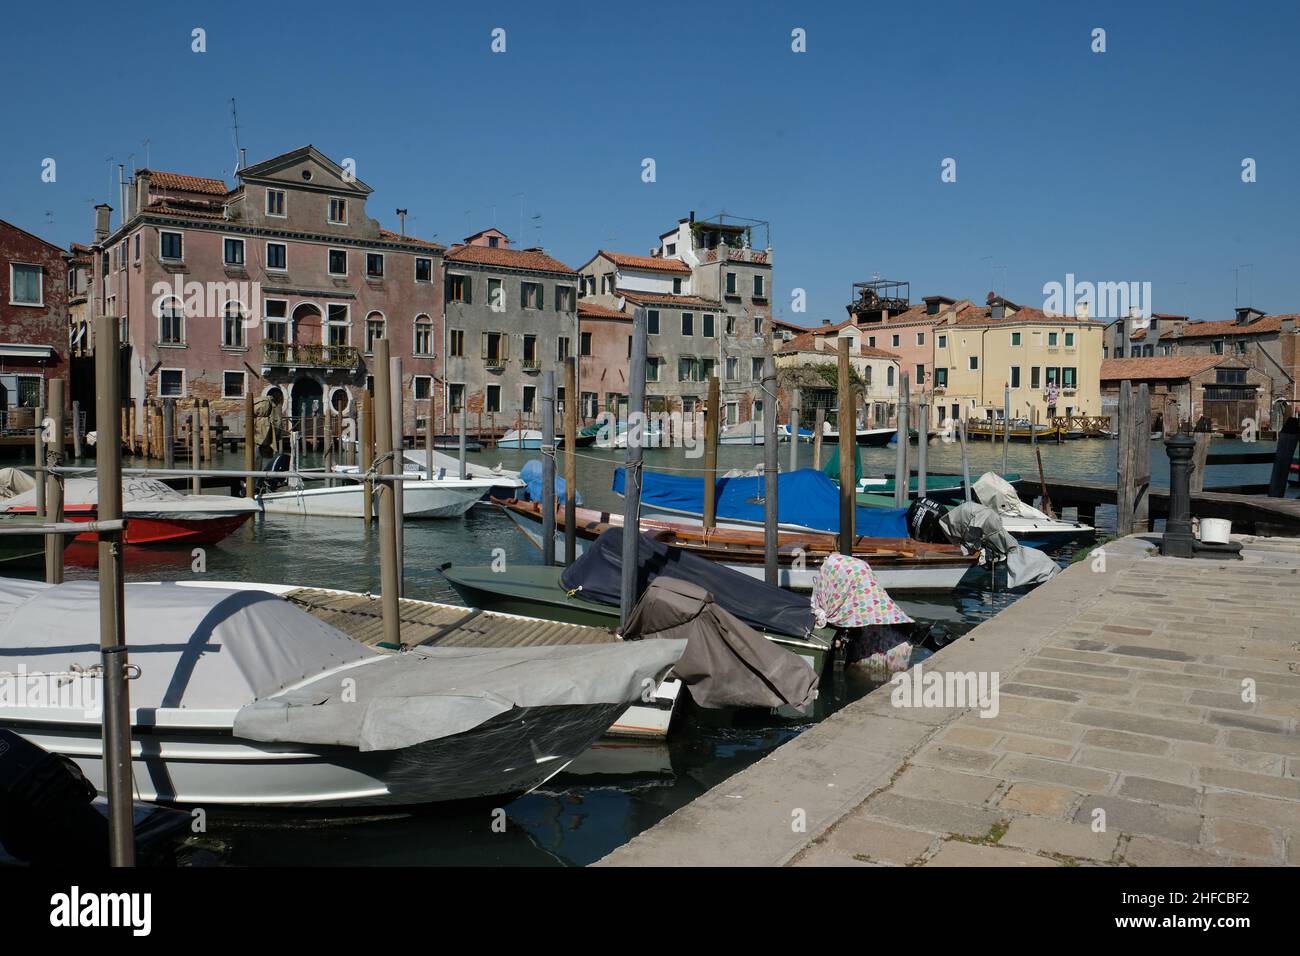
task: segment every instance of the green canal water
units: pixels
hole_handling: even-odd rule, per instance
[[[850,670],[824,680],[815,716],[800,724],[767,715],[720,715],[684,708],[667,743],[601,746],[539,790],[505,805],[505,827],[494,807],[436,808],[416,814],[365,816],[223,813],[210,815],[208,836],[222,861],[234,865],[581,865],[593,862],[815,723],[876,686]],[[227,540],[206,549],[204,577],[362,590],[379,590],[378,530],[346,519],[306,519],[277,515],[255,519]],[[460,603],[436,570],[442,563],[486,564],[499,547],[509,562],[539,563],[540,555],[502,514],[476,507],[464,520],[409,522],[405,526],[406,595]],[[972,591],[929,595],[899,602],[918,620],[938,622],[956,639],[1015,600],[1015,594]],[[1116,441],[1082,440],[1039,446],[1048,477],[1113,481]],[[586,505],[618,511],[621,500],[610,491],[613,472],[625,453],[585,449],[580,452],[578,487]],[[195,577],[190,549],[160,550],[132,554],[128,580],[175,580]],[[700,469],[702,462],[680,450],[650,450],[646,454],[647,468]],[[929,447],[930,472],[960,472],[960,447],[935,440]],[[762,460],[762,447],[724,446],[719,449],[720,469],[753,467]],[[972,476],[1002,468],[1002,447],[979,442],[970,446]],[[1209,484],[1267,481],[1267,466],[1214,468]],[[1027,477],[1038,475],[1033,447],[1014,443],[1009,450],[1008,469]],[[472,460],[518,469],[537,452],[491,451],[472,456]],[[866,474],[892,472],[895,452],[890,449],[862,449]],[[1152,479],[1156,485],[1167,483],[1167,461],[1161,443],[1152,445]],[[811,464],[811,446],[799,446],[801,468]],[[1113,511],[1097,515],[1102,531],[1113,526]],[[230,456],[216,467],[242,468],[240,456]],[[789,445],[780,447],[781,467],[789,467]],[[69,568],[69,578],[90,576],[92,570]],[[1215,451],[1238,450],[1238,443],[1224,442]],[[1271,446],[1256,444],[1241,449],[1260,452]]]

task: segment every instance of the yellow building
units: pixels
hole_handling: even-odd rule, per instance
[[[1011,419],[1035,419],[1041,423],[1056,417],[1101,415],[1100,373],[1106,323],[1089,319],[1087,315],[1055,317],[995,297],[985,308],[972,306],[952,314],[934,328],[933,403],[939,422],[951,417],[1000,419],[1003,415],[1005,388],[1010,388]]]

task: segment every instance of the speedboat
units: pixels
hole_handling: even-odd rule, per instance
[[[896,436],[897,430],[893,428],[856,428],[856,444],[871,447],[884,447]],[[823,422],[823,439],[824,443],[837,444],[841,443],[838,428],[833,428],[829,422]]]
[[[133,677],[129,684],[133,790],[137,799],[183,804],[330,807],[397,806],[523,794],[551,777],[589,747],[679,659],[687,642],[674,640],[506,647],[440,646],[434,638],[391,654],[373,649],[261,586],[194,583],[127,583],[124,606]],[[104,790],[98,585],[84,580],[55,585],[0,578],[0,664],[24,680],[0,682],[0,725],[45,749],[74,760],[97,789]]]
[[[495,479],[479,478],[464,479],[445,477],[427,479],[413,472],[403,474],[402,496],[403,514],[405,518],[454,518],[463,516],[478,500],[495,486]],[[324,485],[263,492],[257,499],[265,513],[321,517],[338,517],[361,518],[365,513],[365,484],[355,480],[349,480],[333,487]]]
[[[544,436],[541,431],[533,429],[510,429],[495,443],[498,448],[526,450],[540,450]]]
[[[211,544],[226,538],[258,511],[258,504],[250,499],[222,495],[182,494],[155,478],[126,476],[122,481],[123,518],[129,519],[124,539],[128,545],[166,545]],[[64,519],[73,522],[95,521],[97,514],[97,480],[92,478],[69,478],[64,481]],[[34,488],[6,500],[7,514],[32,516],[36,513],[36,492]],[[77,542],[93,542],[97,540],[95,532],[77,535]]]
[[[779,441],[788,442],[791,436],[791,425],[788,423],[778,425],[777,431]],[[798,430],[798,440],[802,442],[811,442],[814,437],[814,432],[810,429],[800,427]]]

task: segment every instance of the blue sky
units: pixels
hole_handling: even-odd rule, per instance
[[[447,244],[491,224],[577,267],[601,247],[643,254],[681,215],[727,213],[771,222],[777,315],[804,323],[843,319],[851,283],[874,275],[911,281],[912,294],[981,298],[991,287],[1017,301],[1041,307],[1046,281],[1150,281],[1156,311],[1226,319],[1236,300],[1273,312],[1298,311],[1300,100],[1294,54],[1300,11],[1298,4],[1160,3],[618,3],[368,4],[275,2],[16,5],[7,10],[1,62],[8,114],[0,157],[0,216],[60,244],[89,239],[94,202],[116,202],[116,163],[127,160],[159,169],[234,179],[230,97],[238,102],[241,141],[252,163],[310,142],[334,158],[353,157],[359,177],[375,189],[369,212],[394,229],[397,206],[410,209],[409,232]],[[58,182],[41,183],[41,161],[56,158]],[[191,52],[192,28],[206,29],[207,53]],[[791,30],[806,29],[807,53],[791,52]],[[806,289],[807,312],[791,312],[791,289]],[[1240,181],[1245,156],[1257,161],[1257,183]],[[490,32],[506,29],[506,53],[492,54]],[[941,162],[956,159],[957,182],[940,182]],[[1095,27],[1106,29],[1106,53],[1090,51]],[[641,181],[645,157],[655,159],[657,182]]]

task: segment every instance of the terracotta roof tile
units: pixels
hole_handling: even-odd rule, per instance
[[[576,271],[559,261],[539,250],[520,250],[471,245],[455,244],[447,252],[445,257],[448,262],[465,262],[510,268],[547,272],[576,276]]]
[[[617,294],[631,301],[641,304],[653,304],[671,307],[721,309],[721,303],[717,301],[695,296],[663,294],[624,290],[620,289]]]
[[[832,356],[836,355],[836,348],[827,348],[817,349],[816,344],[817,336],[810,330],[782,343],[777,350],[780,353],[807,352]],[[901,357],[895,353],[863,344],[857,353],[850,353],[865,357],[885,358],[898,361]]]
[[[579,300],[577,310],[579,318],[607,318],[631,321],[633,317],[628,313],[606,307],[595,303]]]
[[[628,268],[652,271],[659,271],[686,274],[690,274],[690,268],[681,260],[657,257],[632,255],[600,250],[597,256],[603,256],[620,268]]]
[[[137,170],[137,175],[144,173],[150,175],[152,186],[162,189],[192,192],[225,196],[229,190],[223,180],[161,171]]]
[[[222,220],[226,217],[220,207],[212,207],[205,204],[197,204],[167,199],[160,199],[152,202],[144,208],[143,212],[163,215],[210,220]]]
[[[1280,331],[1282,321],[1287,318],[1296,319],[1300,317],[1295,314],[1279,314],[1264,317],[1245,325],[1239,324],[1234,320],[1207,322],[1187,322],[1176,335],[1170,334],[1168,338],[1187,338],[1210,337],[1222,335],[1243,335],[1275,333]]]
[[[1111,358],[1103,361],[1099,378],[1103,381],[1169,379],[1189,378],[1223,362],[1230,357],[1218,355],[1182,356],[1133,358]]]
[[[426,247],[432,250],[440,250],[444,248],[441,244],[423,240],[410,236],[406,236],[381,228],[379,231],[380,238],[390,241],[412,244]]]

